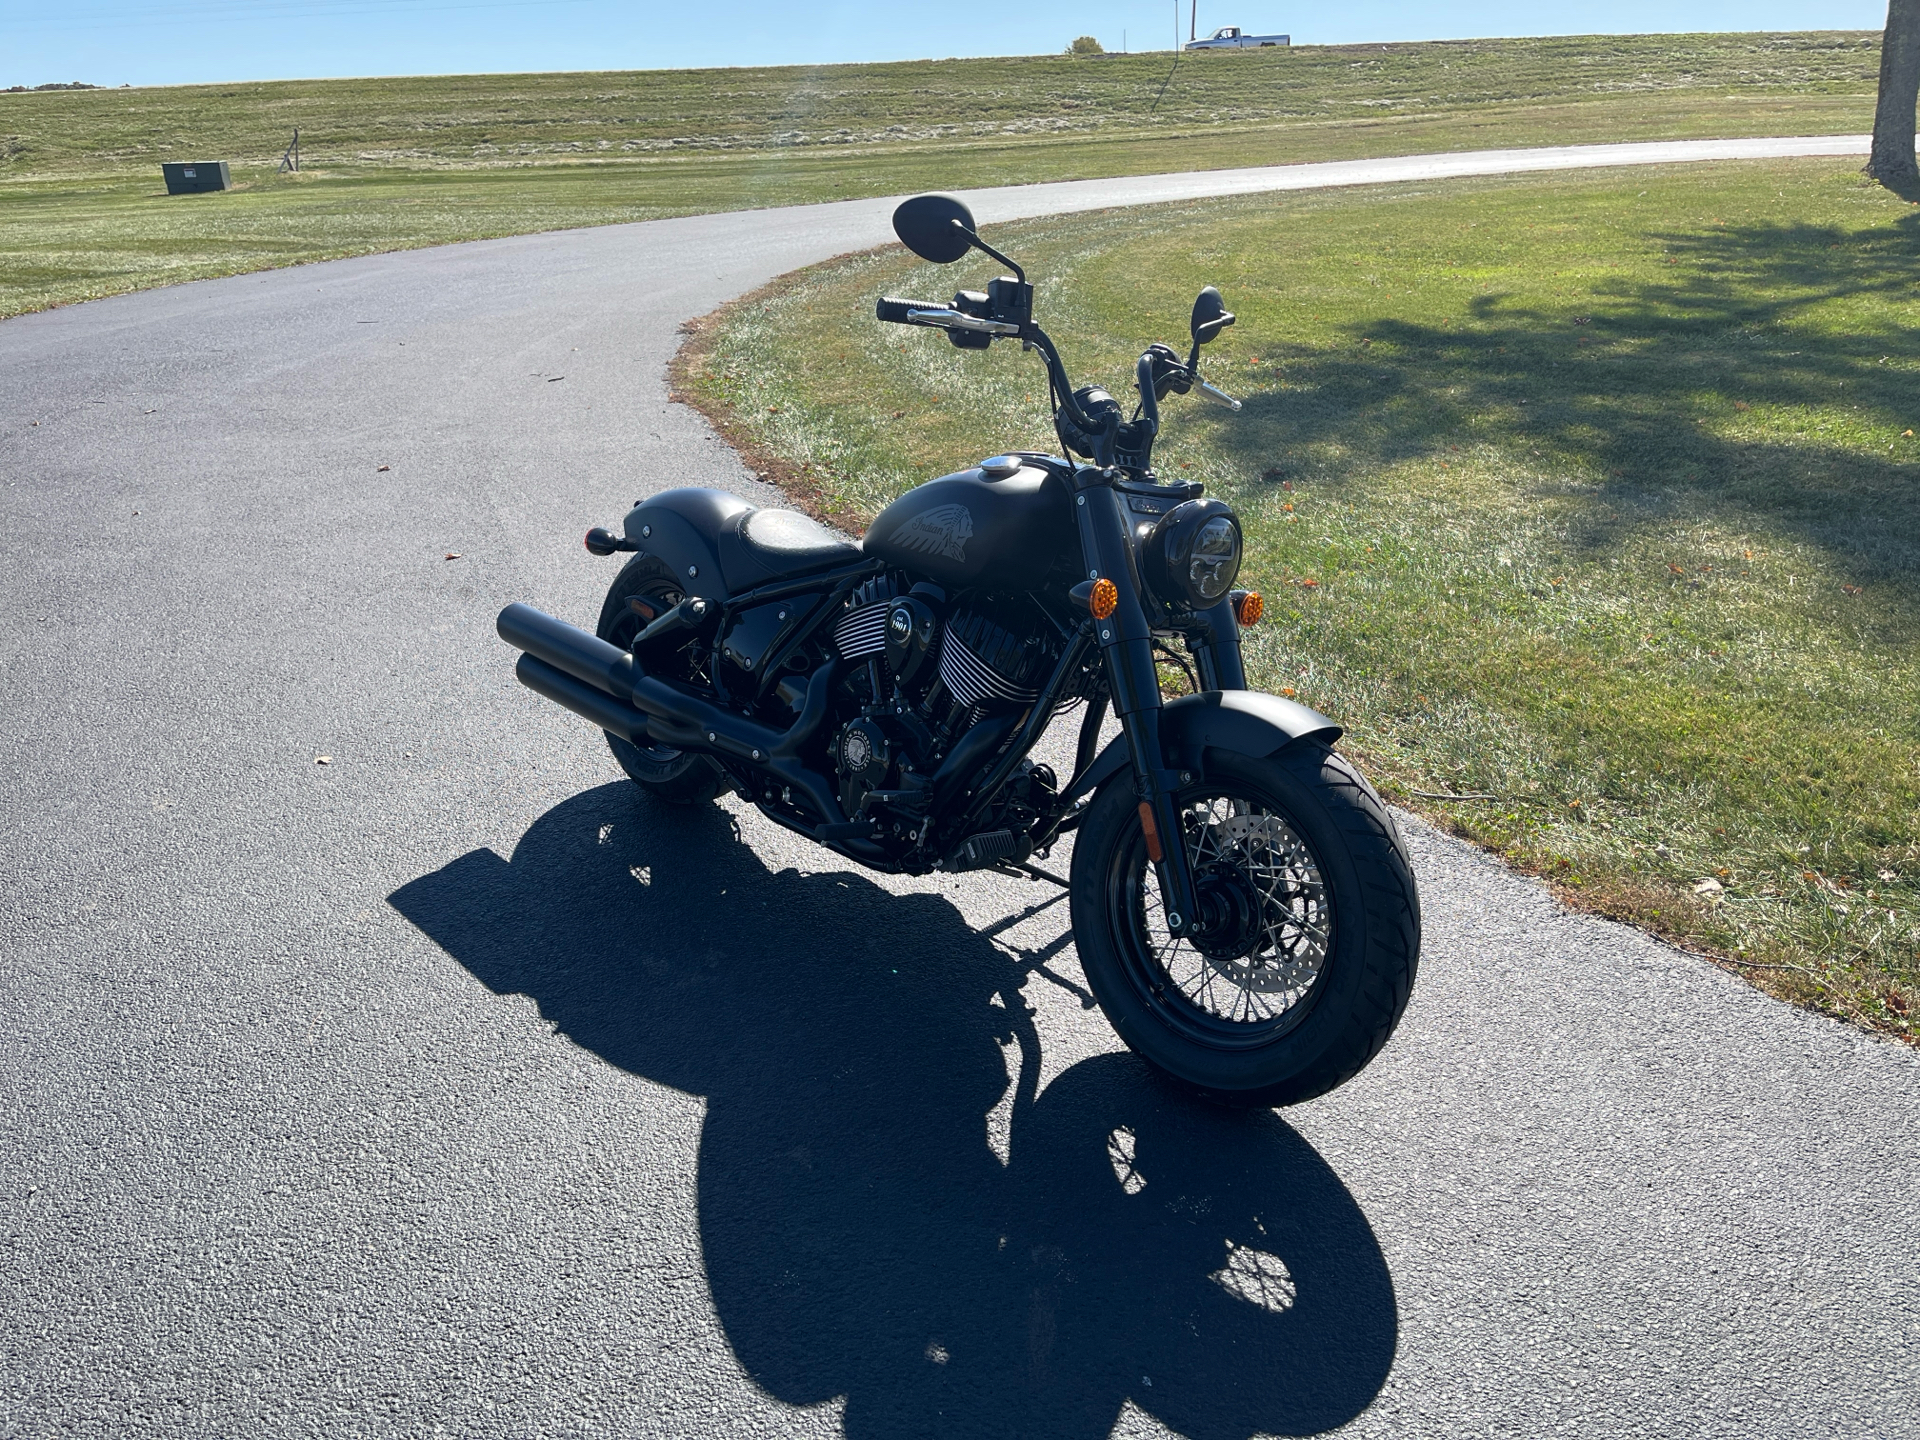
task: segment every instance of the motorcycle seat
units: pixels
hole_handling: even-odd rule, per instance
[[[734,593],[785,578],[801,575],[860,559],[861,545],[799,512],[780,509],[754,509],[740,516],[738,522],[722,531],[718,556],[728,589]]]

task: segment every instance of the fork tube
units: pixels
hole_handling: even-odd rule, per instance
[[[1163,895],[1169,932],[1179,936],[1188,932],[1196,915],[1194,885],[1174,796],[1181,782],[1177,773],[1166,768],[1160,725],[1162,704],[1152,647],[1152,630],[1143,608],[1123,503],[1102,471],[1085,466],[1075,472],[1075,507],[1088,579],[1111,579],[1119,591],[1118,606],[1108,619],[1095,621],[1094,630],[1105,660],[1115,713],[1121,722],[1133,770],[1136,794],[1154,820],[1148,854],[1157,847],[1162,854],[1153,862]]]
[[[1246,682],[1239,635],[1239,624],[1230,599],[1224,599],[1196,616],[1198,624],[1186,634],[1196,660],[1202,688],[1206,690],[1245,690]]]

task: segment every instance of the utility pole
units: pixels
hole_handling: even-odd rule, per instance
[[[293,133],[292,141],[283,155],[279,168],[281,173],[298,173],[300,167],[299,162],[299,132],[297,126]]]
[[[1190,23],[1189,42],[1197,40],[1197,0],[1192,0],[1192,5],[1190,13]]]

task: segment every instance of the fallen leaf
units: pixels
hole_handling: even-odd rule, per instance
[[[377,473],[382,473],[390,471],[391,467],[388,465],[382,464],[377,467]]]
[[[1283,505],[1283,510],[1287,512],[1292,512],[1295,508],[1292,502],[1288,502]]]
[[[1752,408],[1747,402],[1741,401],[1734,401],[1733,408],[1737,411],[1747,411]]]
[[[550,377],[549,376],[546,383],[556,383],[565,379],[564,375]]]
[[[1293,698],[1296,692],[1291,687],[1283,687],[1280,693],[1287,698]]]
[[[1711,877],[1706,877],[1697,881],[1693,888],[1693,893],[1704,896],[1721,894],[1724,888],[1718,880]]]
[[[1855,595],[1862,593],[1862,587],[1854,585],[1843,585],[1842,588],[1844,593]]]
[[[1908,429],[1902,432],[1902,438],[1909,438],[1913,437],[1915,432],[1911,429]]]
[[[329,766],[332,762],[332,757],[329,755],[316,756],[316,764],[323,766]]]
[[[1300,581],[1302,588],[1317,588],[1320,583],[1317,579],[1305,578]]]
[[[464,557],[462,552],[447,552],[444,560],[453,561]]]
[[[1884,869],[1878,872],[1878,878],[1884,882],[1890,882],[1897,878],[1894,871]]]
[[[903,418],[906,412],[903,410],[897,410],[892,413],[891,418],[896,419]]]
[[[1672,562],[1668,562],[1670,571],[1676,575],[1684,573],[1683,569],[1684,568]]]

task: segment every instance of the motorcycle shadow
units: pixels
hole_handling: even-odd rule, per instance
[[[937,895],[892,895],[856,872],[769,871],[721,808],[669,811],[624,782],[580,794],[541,817],[508,860],[477,850],[393,893],[390,903],[496,993],[526,993],[570,1039],[630,1073],[709,1098],[697,1175],[702,1249],[715,1308],[741,1364],[770,1395],[797,1405],[845,1397],[849,1437],[924,1433],[1106,1437],[1126,1400],[1193,1438],[1316,1433],[1353,1419],[1385,1384],[1398,1338],[1395,1294],[1382,1251],[1352,1196],[1307,1143],[1272,1112],[1224,1113],[1187,1101],[1123,1052],[1080,1061],[1033,1097],[1039,1045],[1019,989],[1030,972]],[[1014,1090],[1005,1164],[988,1140],[988,1116]]]

